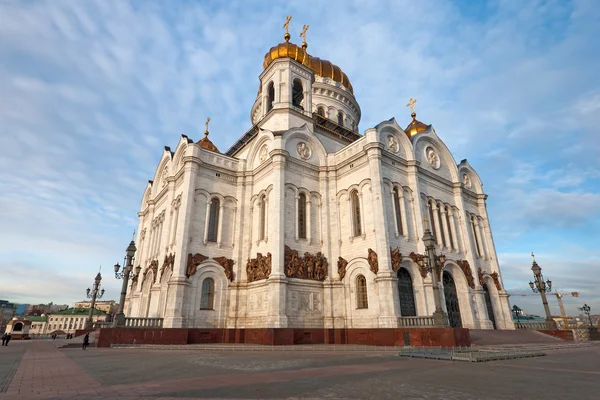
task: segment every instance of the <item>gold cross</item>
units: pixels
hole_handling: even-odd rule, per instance
[[[289,24],[292,18],[292,16],[287,16],[286,18],[286,22],[284,23],[283,28],[285,28],[287,34],[288,32],[289,34]]]
[[[426,230],[429,230],[428,223],[429,222],[427,218],[428,217],[424,217],[424,221],[426,226]]]
[[[406,106],[412,109],[412,113],[416,113],[415,112],[414,106],[417,101],[417,99],[414,99],[411,97],[408,104]]]
[[[306,42],[306,32],[310,26],[305,24],[302,29],[301,34],[300,32],[300,37],[302,37],[304,42]]]
[[[208,130],[208,126],[210,121],[210,117],[207,117],[206,124],[205,122],[206,128],[205,134],[207,137],[209,132]]]
[[[132,241],[134,241],[136,231],[134,228],[132,236]]]
[[[532,251],[531,256],[533,259],[534,262],[535,260],[535,256],[533,252]]]

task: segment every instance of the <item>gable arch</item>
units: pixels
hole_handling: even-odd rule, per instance
[[[274,137],[273,133],[269,130],[260,128],[259,132],[257,136],[254,141],[254,143],[248,153],[247,160],[248,161],[247,165],[251,166],[252,169],[256,168],[257,166],[261,164],[259,157],[259,152],[262,146],[266,144],[269,152],[273,150],[273,145]]]
[[[458,182],[459,178],[457,165],[455,160],[448,148],[437,136],[432,133],[426,134],[422,133],[413,137],[413,155],[416,160],[421,161],[421,166],[429,165],[427,160],[425,159],[424,150],[428,147],[433,147],[441,158],[441,166],[436,172],[447,170],[449,175],[447,178],[453,182]]]
[[[319,164],[319,166],[326,166],[327,152],[324,146],[315,134],[309,130],[307,125],[305,123],[302,127],[292,128],[283,135],[283,139],[282,146],[292,157],[306,162]],[[307,160],[302,160],[298,155],[294,143],[304,141],[308,143],[311,148],[312,153],[310,158]]]
[[[465,159],[461,161],[461,162],[458,166],[458,174],[459,182],[464,183],[463,174],[467,174],[470,180],[471,187],[466,187],[467,189],[475,192],[478,194],[484,194],[483,188],[483,184],[480,177],[476,172]]]

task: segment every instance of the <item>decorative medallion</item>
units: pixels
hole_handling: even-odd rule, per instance
[[[167,183],[168,171],[168,167],[165,166],[165,167],[162,172],[161,182],[161,186],[164,187]]]
[[[467,173],[463,173],[462,180],[463,185],[467,188],[471,188],[472,186],[472,184],[468,174]]]
[[[266,144],[262,146],[259,152],[259,158],[260,162],[264,162],[267,159],[268,155],[268,149]]]
[[[456,262],[463,272],[467,280],[468,285],[473,289],[475,288],[475,284],[473,275],[472,274],[470,266],[467,260],[457,260]]]
[[[400,251],[398,247],[397,248],[392,250],[390,247],[390,251],[393,271],[396,272],[400,269],[402,260],[402,255]]]
[[[305,142],[299,142],[297,146],[297,152],[300,157],[305,160],[310,158],[312,153],[311,149],[308,146]]]
[[[399,150],[399,144],[397,140],[393,135],[389,135],[387,138],[387,150],[393,153],[397,153]]]
[[[233,266],[235,262],[231,259],[227,259],[227,258],[222,256],[212,258],[224,268],[224,272],[226,276],[229,281],[233,281],[234,279]]]
[[[284,257],[285,261],[285,274],[287,277],[320,281],[324,281],[327,275],[328,262],[325,256],[320,251],[315,255],[306,252],[303,257],[299,257],[298,251],[292,249],[286,245]]]
[[[199,265],[203,262],[209,258],[209,257],[203,255],[199,253],[194,254],[190,253],[188,256],[188,261],[186,270],[186,274],[187,278],[189,278],[195,274],[197,270],[198,265]]]
[[[367,257],[370,268],[370,270],[375,274],[379,273],[378,272],[378,257],[376,252],[369,248],[368,251],[368,257]]]
[[[439,156],[433,148],[434,147],[427,147],[425,150],[425,154],[427,159],[429,163],[433,169],[439,169],[441,164],[440,162],[440,158]]]
[[[426,278],[428,273],[427,269],[426,269],[425,265],[421,266],[418,261],[422,259],[423,255],[417,253],[411,252],[409,255],[409,257],[412,261],[416,263],[419,269],[420,274],[422,278]]]
[[[246,270],[247,270],[247,282],[253,282],[259,280],[267,279],[271,272],[271,253],[267,253],[267,255],[263,257],[262,253],[257,253],[257,258],[252,259],[248,259]]]
[[[344,258],[340,257],[338,257],[338,264],[337,262],[338,267],[338,271],[340,282],[344,278],[346,273],[346,269],[348,262]]]

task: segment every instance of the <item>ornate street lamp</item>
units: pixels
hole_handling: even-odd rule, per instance
[[[427,218],[423,218],[426,224],[426,229],[423,236],[423,241],[425,245],[425,254],[418,261],[419,266],[426,269],[432,275],[432,286],[434,294],[434,298],[435,310],[433,314],[434,321],[434,325],[438,327],[448,327],[449,325],[447,313],[443,311],[441,304],[441,296],[437,279],[438,271],[441,271],[446,261],[446,258],[444,254],[437,255],[435,251],[435,239],[432,234],[427,223],[428,222]]]
[[[90,312],[86,321],[85,325],[85,329],[93,329],[93,314],[95,306],[96,300],[102,298],[105,291],[104,289],[100,290],[100,285],[102,278],[101,274],[99,271],[94,281],[93,289],[88,288],[86,291],[87,298],[91,298]]]
[[[533,259],[532,270],[534,277],[534,282],[530,281],[529,284],[530,287],[534,293],[540,293],[544,307],[546,315],[546,322],[548,329],[556,329],[556,325],[554,320],[552,318],[546,296],[546,292],[550,292],[552,288],[552,281],[548,280],[544,281],[544,278],[541,272],[541,267],[536,263],[534,254],[532,251],[531,255]]]
[[[133,233],[132,239],[126,250],[126,255],[124,259],[124,264],[122,268],[118,263],[114,265],[115,278],[119,279],[123,279],[122,289],[120,297],[118,313],[115,316],[114,326],[119,327],[125,327],[125,319],[124,308],[128,285],[128,281],[134,277],[139,275],[141,270],[141,266],[136,267],[134,273],[133,266],[134,256],[137,249],[136,248],[134,240],[135,234],[135,230]]]
[[[590,314],[591,308],[589,305],[585,304],[584,305],[582,308],[583,312],[587,315],[589,321],[590,327],[591,328],[593,328],[593,326]]]

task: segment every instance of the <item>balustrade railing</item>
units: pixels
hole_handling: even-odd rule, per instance
[[[125,327],[132,328],[162,328],[163,324],[163,318],[145,318],[125,317]]]
[[[399,327],[434,327],[434,320],[433,316],[412,316],[408,317],[399,317],[398,319],[399,323]]]
[[[544,321],[540,322],[516,322],[515,324],[515,328],[518,329],[524,329],[545,330],[549,330],[556,329],[556,326],[554,322],[547,321]]]

